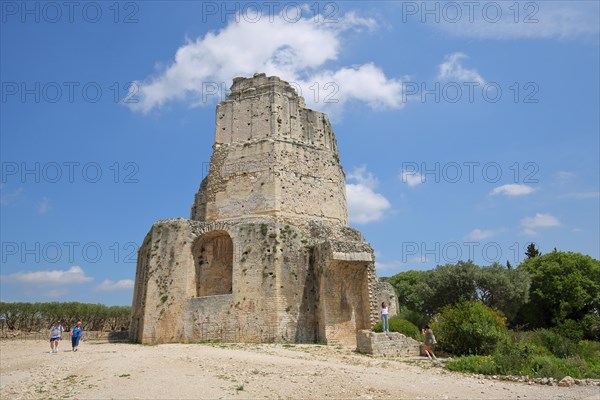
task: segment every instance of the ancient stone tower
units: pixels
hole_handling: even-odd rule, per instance
[[[340,164],[335,136],[325,114],[305,108],[304,101],[287,82],[260,73],[251,78],[235,78],[228,98],[217,105],[215,139],[208,175],[202,181],[191,210],[191,220],[175,219],[159,221],[153,225],[139,249],[132,311],[131,338],[142,343],[182,342],[213,340],[248,342],[268,341],[315,342],[356,344],[356,330],[370,328],[378,314],[373,250],[360,233],[348,226],[344,173]]]

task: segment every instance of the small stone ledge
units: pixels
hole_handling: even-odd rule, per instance
[[[373,260],[371,253],[364,252],[360,253],[356,252],[349,253],[337,252],[333,252],[332,259],[342,261],[359,261],[372,262]]]
[[[364,354],[369,354],[381,357],[411,357],[420,355],[420,343],[415,340],[397,332],[382,333],[378,333],[367,330],[361,330],[357,332],[357,351]]]

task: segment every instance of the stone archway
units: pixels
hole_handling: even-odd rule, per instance
[[[200,297],[216,295],[232,294],[233,247],[232,239],[226,231],[212,231],[203,235],[197,239],[192,248],[192,252],[194,260],[196,283],[196,296]]]

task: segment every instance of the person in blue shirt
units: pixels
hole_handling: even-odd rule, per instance
[[[76,325],[71,330],[71,335],[73,352],[76,352],[78,349],[79,342],[81,338],[83,329],[84,329],[81,322],[82,321],[78,321]]]

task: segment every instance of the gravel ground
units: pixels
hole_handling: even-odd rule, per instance
[[[337,346],[271,344],[170,344],[152,346],[84,341],[77,352],[72,352],[68,341],[62,341],[58,354],[50,354],[47,341],[5,341],[0,344],[0,399],[41,399],[54,398],[77,399],[218,399],[226,398],[245,399],[464,399],[585,399],[600,400],[600,387],[590,386],[559,387],[483,379],[434,367],[427,361],[420,359],[390,359],[376,358],[355,353],[352,348]]]

